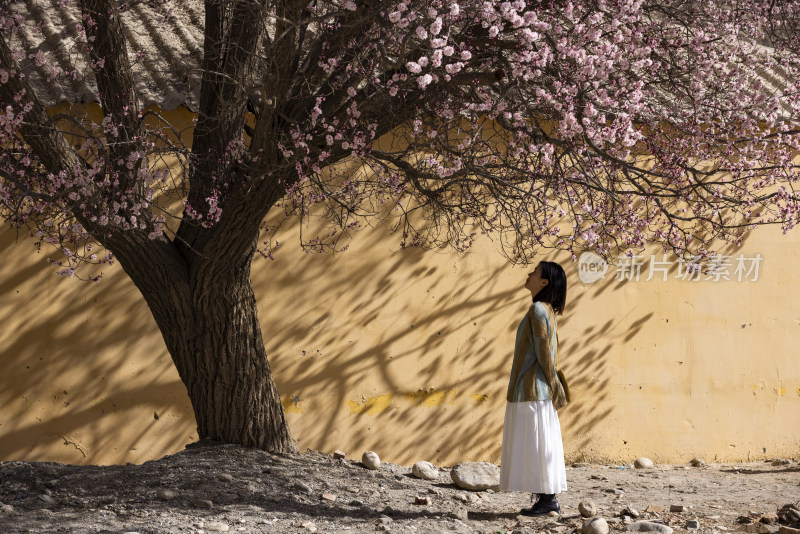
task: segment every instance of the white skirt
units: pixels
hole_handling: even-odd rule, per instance
[[[566,474],[560,425],[557,413],[549,399],[545,401],[515,402],[507,402],[503,431],[500,482],[499,486],[501,490],[512,491],[523,491],[541,494],[557,494],[567,490]]]

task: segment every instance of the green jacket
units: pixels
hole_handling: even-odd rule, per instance
[[[507,402],[522,402],[544,400],[552,400],[554,407],[558,409],[566,405],[566,396],[557,375],[555,363],[557,359],[558,344],[556,335],[557,321],[555,313],[549,304],[535,301],[519,324],[517,331],[513,363],[507,393]]]

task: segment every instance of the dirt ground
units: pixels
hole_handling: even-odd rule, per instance
[[[793,459],[741,464],[659,465],[646,470],[625,466],[576,464],[567,468],[569,491],[559,496],[563,516],[532,518],[517,515],[522,508],[530,506],[530,495],[516,492],[464,491],[453,485],[448,468],[440,468],[438,482],[415,479],[410,467],[384,463],[377,471],[366,469],[358,459],[335,459],[330,455],[311,451],[294,455],[274,455],[262,451],[212,443],[193,446],[180,453],[140,465],[110,466],[76,466],[51,463],[0,462],[0,533],[64,532],[75,533],[186,533],[217,532],[269,533],[330,533],[391,532],[418,533],[455,532],[493,534],[527,533],[572,534],[583,524],[577,508],[581,501],[594,501],[598,514],[608,521],[612,532],[623,530],[631,519],[621,515],[628,506],[642,517],[672,526],[677,534],[687,533],[687,520],[699,520],[699,533],[737,531],[766,534],[780,529],[773,515],[785,505],[800,502],[800,463]],[[429,504],[414,504],[421,497],[428,497]],[[670,511],[672,506],[685,506],[684,512]]]

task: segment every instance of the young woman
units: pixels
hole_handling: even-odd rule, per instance
[[[559,419],[556,410],[566,405],[566,396],[555,371],[558,352],[556,331],[557,327],[556,314],[562,314],[566,299],[566,276],[562,267],[554,262],[541,262],[527,278],[525,288],[531,292],[533,303],[518,327],[512,369],[508,388],[502,447],[500,489],[511,491],[527,491],[539,498],[531,508],[523,510],[521,514],[532,516],[544,515],[552,511],[562,513],[555,495],[567,490],[563,447]]]

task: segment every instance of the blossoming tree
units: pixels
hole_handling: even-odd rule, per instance
[[[275,241],[258,242],[266,217],[274,208],[292,216],[323,211],[337,230],[302,243],[314,249],[336,248],[338,237],[374,217],[394,216],[405,246],[469,246],[476,231],[497,237],[510,259],[525,262],[539,249],[635,251],[654,241],[679,254],[712,254],[711,242],[737,242],[754,226],[773,223],[790,230],[797,218],[796,172],[797,58],[782,51],[793,2],[772,2],[773,12],[723,1],[651,0],[388,0],[207,0],[200,101],[191,147],[181,146],[169,123],[142,109],[133,79],[117,2],[110,0],[59,1],[78,14],[90,72],[54,73],[54,84],[68,75],[94,79],[104,118],[96,123],[84,118],[49,115],[19,65],[21,56],[46,64],[48,57],[15,48],[13,34],[30,25],[23,7],[2,3],[0,50],[0,204],[4,219],[61,250],[59,273],[72,276],[82,263],[118,261],[147,301],[194,406],[199,436],[277,451],[294,449],[271,375],[250,280],[251,261],[257,254],[272,255]],[[169,151],[182,163],[176,171],[156,164]],[[362,172],[337,172],[342,161],[359,161]]]

